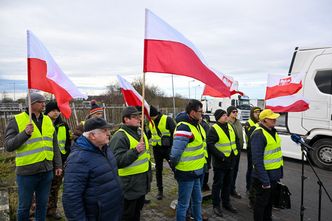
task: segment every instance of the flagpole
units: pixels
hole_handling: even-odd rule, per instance
[[[174,87],[174,80],[173,76],[174,76],[172,73],[172,86],[173,100],[173,118],[175,118],[175,102]]]
[[[74,116],[76,124],[76,126],[79,125],[77,114],[76,109],[74,101],[72,104],[73,108]]]
[[[32,115],[31,106],[31,102],[30,87],[29,89],[30,83],[30,79],[29,75],[30,65],[29,58],[28,60],[30,53],[29,34],[29,30],[27,30],[27,70],[28,86],[28,96],[27,94],[28,100],[28,104],[29,118],[30,125],[32,122]]]
[[[144,105],[145,101],[144,103],[145,97],[145,72],[143,72],[142,85],[142,107],[141,122],[141,141],[143,141],[144,135],[144,115],[145,107]]]

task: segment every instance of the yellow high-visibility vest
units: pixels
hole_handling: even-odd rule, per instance
[[[161,146],[161,138],[158,133],[157,130],[156,126],[152,120],[149,124],[149,128],[151,132],[151,145],[154,146],[158,145]],[[167,129],[166,128],[167,117],[166,115],[162,115],[159,122],[158,127],[159,130],[162,136],[171,136],[170,131]]]
[[[228,137],[223,130],[218,124],[215,124],[212,126],[216,131],[218,135],[219,139],[215,146],[220,152],[224,153],[225,157],[229,157],[230,156],[232,151],[233,151],[235,156],[238,155],[238,151],[236,145],[235,138],[236,138],[234,129],[233,128],[229,123],[227,123],[230,139]]]
[[[139,157],[132,163],[126,167],[122,168],[119,168],[118,171],[119,176],[126,176],[143,173],[147,171],[148,171],[149,167],[150,156],[149,149],[149,145],[148,140],[145,134],[144,133],[145,150],[139,154]],[[126,135],[129,140],[130,144],[130,149],[135,149],[139,142],[138,140],[137,140],[127,132],[123,129],[119,129],[116,133],[117,133],[121,131]]]
[[[32,120],[34,130],[30,138],[21,146],[16,150],[16,166],[22,166],[34,164],[46,160],[52,161],[54,155],[53,148],[53,137],[55,130],[52,121],[48,116],[44,115],[42,123],[42,131],[41,133],[36,125]],[[23,112],[15,116],[15,119],[18,126],[19,133],[24,132],[26,125],[30,123],[29,116],[27,113]]]
[[[264,151],[264,159],[263,157],[265,170],[270,170],[277,169],[283,166],[283,161],[281,147],[281,140],[278,134],[276,132],[275,136],[276,136],[274,140],[273,136],[270,133],[263,128],[259,126],[254,130],[262,130],[263,134],[266,138],[267,144]]]
[[[66,138],[67,140],[66,133],[66,127],[64,125],[60,125],[58,128],[57,134],[58,144],[60,151],[64,156],[66,153],[65,147],[66,143]]]
[[[203,168],[203,167],[206,162],[205,155],[205,148],[206,144],[204,144],[205,142],[206,135],[204,129],[200,124],[198,125],[199,129],[193,125],[189,123],[185,122],[180,122],[177,124],[177,128],[180,124],[184,124],[188,126],[191,132],[192,132],[195,139],[192,142],[188,143],[185,149],[180,158],[179,162],[176,166],[176,169],[182,171],[192,171],[197,170]]]

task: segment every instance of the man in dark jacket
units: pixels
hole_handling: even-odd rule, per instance
[[[204,173],[204,164],[206,163],[205,154],[205,144],[206,136],[204,128],[198,123],[202,117],[202,103],[197,100],[190,100],[186,107],[186,114],[187,118],[179,122],[175,131],[173,144],[170,157],[171,164],[175,173],[175,177],[178,183],[178,203],[176,213],[176,217],[177,221],[182,221],[186,220],[186,214],[189,207],[190,200],[191,200],[192,210],[192,215],[195,220],[200,221],[202,220],[201,204],[202,202],[201,187],[201,183]]]
[[[140,220],[140,213],[144,205],[145,195],[150,191],[151,172],[149,146],[149,142],[145,134],[141,135],[140,125],[141,123],[140,113],[134,106],[128,106],[122,112],[122,120],[123,124],[117,132],[113,136],[110,142],[111,147],[117,162],[119,175],[121,179],[124,189],[124,211],[122,219],[124,221],[133,221]]]
[[[256,195],[254,209],[254,221],[272,221],[272,195],[276,190],[277,183],[283,176],[283,163],[280,138],[275,128],[276,120],[280,115],[269,109],[265,109],[260,113],[259,118],[260,122],[251,136],[251,148],[253,164],[253,175],[252,185],[255,190]]]
[[[175,124],[172,118],[166,116],[158,111],[155,107],[151,105],[150,108],[150,114],[151,120],[149,123],[149,129],[148,138],[151,138],[151,141],[153,148],[154,157],[156,165],[156,178],[158,190],[158,193],[156,197],[160,201],[163,197],[163,181],[162,176],[163,166],[163,162],[164,158],[169,163],[169,156],[172,144],[174,129],[175,131]],[[168,144],[162,143],[163,138],[170,142]]]
[[[123,206],[122,208],[123,196],[121,183],[117,174],[117,168],[115,159],[108,145],[110,136],[110,131],[111,125],[101,118],[91,118],[85,122],[83,135],[78,138],[73,145],[71,152],[67,160],[65,168],[63,202],[64,211],[66,216],[69,221],[93,221],[98,220],[117,221],[121,220]]]
[[[254,195],[251,187],[252,163],[251,144],[251,135],[256,128],[257,124],[259,120],[259,115],[261,111],[261,107],[252,107],[250,113],[250,119],[245,123],[244,128],[246,135],[246,140],[247,148],[246,146],[247,152],[247,163],[246,182],[246,190],[249,197],[250,202],[249,203],[249,207],[251,208],[253,207],[254,199]]]
[[[50,117],[52,121],[56,131],[58,140],[58,145],[60,150],[62,161],[62,165],[64,166],[66,160],[70,152],[71,140],[70,130],[68,124],[62,120],[60,110],[58,106],[56,101],[51,101],[46,104],[46,106],[44,114]],[[58,197],[58,193],[64,176],[63,172],[61,176],[55,176],[52,181],[48,205],[47,216],[58,220],[62,218],[60,214],[57,210]]]
[[[45,97],[37,93],[30,93],[31,101],[32,122],[30,121],[28,110],[17,115],[9,123],[6,129],[5,138],[5,147],[6,151],[16,151],[16,180],[18,187],[18,202],[17,220],[29,220],[29,211],[31,206],[33,194],[36,194],[36,209],[35,216],[36,220],[45,220],[48,197],[53,177],[53,170],[55,170],[55,175],[60,176],[62,172],[61,158],[56,135],[54,127],[50,118],[42,114],[45,107]]]
[[[232,125],[227,122],[227,116],[225,111],[221,109],[217,109],[214,114],[217,123],[212,126],[208,134],[207,139],[207,145],[210,152],[212,156],[212,162],[214,173],[212,191],[213,208],[214,212],[217,216],[223,217],[222,211],[220,207],[220,195],[222,200],[222,204],[225,209],[233,213],[237,213],[237,211],[230,203],[230,193],[233,173],[233,169],[235,164],[235,157],[239,154],[237,149],[238,139],[234,129]]]

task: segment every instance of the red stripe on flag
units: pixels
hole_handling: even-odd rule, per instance
[[[56,98],[59,108],[61,112],[67,119],[70,117],[71,113],[71,109],[69,105],[69,102],[72,98],[70,94],[56,83],[53,81],[47,78],[47,65],[45,61],[40,59],[34,58],[28,58],[28,88],[32,89],[31,88],[40,90],[54,94]]]
[[[132,90],[128,90],[121,88],[121,91],[124,97],[125,103],[129,106],[142,106],[142,99],[141,101]],[[149,122],[151,119],[149,115],[149,112],[145,106],[144,107],[144,112],[145,116],[148,118]]]
[[[144,44],[144,72],[153,72],[166,73],[186,76],[194,78],[210,86],[216,90],[225,97],[230,97],[230,90],[219,77],[204,64],[202,62],[192,49],[185,45],[181,43],[170,41],[145,39]]]
[[[291,84],[283,85],[278,85],[266,88],[266,93],[265,100],[277,97],[285,96],[294,94],[298,92],[302,87],[302,83],[298,84],[294,83],[289,83]]]
[[[266,105],[265,109],[270,109],[275,112],[301,112],[306,110],[309,109],[309,104],[303,100],[299,100],[288,106],[272,106]]]

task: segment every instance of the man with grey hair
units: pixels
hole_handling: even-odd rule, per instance
[[[31,103],[32,121],[30,122],[28,110],[17,115],[10,121],[6,129],[5,136],[5,150],[11,152],[16,150],[16,180],[18,187],[18,193],[19,203],[17,213],[17,220],[29,220],[29,212],[34,193],[36,197],[36,203],[35,220],[45,220],[46,216],[46,212],[49,193],[53,176],[53,167],[55,167],[55,175],[60,176],[62,172],[62,168],[60,152],[58,146],[57,138],[52,121],[48,116],[42,114],[45,107],[45,97],[37,93],[30,93]]]
[[[74,143],[66,163],[64,181],[63,204],[66,217],[69,221],[94,220],[102,220],[119,221],[122,216],[122,208],[123,198],[122,187],[119,178],[115,159],[108,145],[110,137],[110,133],[111,125],[101,118],[91,118],[86,121],[84,125],[84,132]]]

